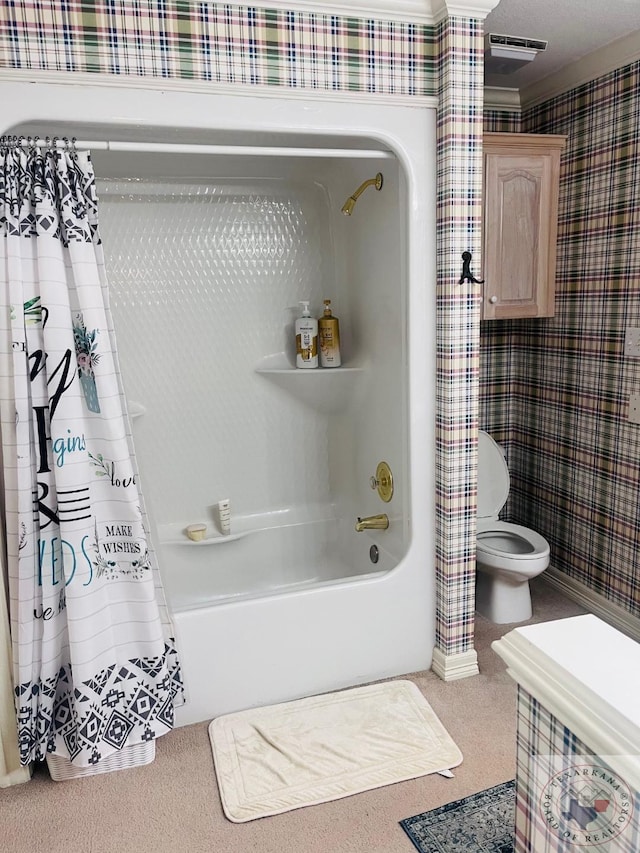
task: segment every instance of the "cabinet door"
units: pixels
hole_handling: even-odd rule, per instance
[[[485,152],[484,211],[484,290],[483,319],[553,316],[554,310],[556,221],[557,217],[557,177],[552,156],[541,153],[495,153],[489,150]]]

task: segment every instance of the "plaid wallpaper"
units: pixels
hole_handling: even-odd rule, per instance
[[[459,285],[462,251],[470,250],[480,258],[481,150],[483,78],[482,23],[462,18],[448,19],[435,28],[414,24],[181,0],[14,0],[0,4],[0,67],[203,80],[227,83],[263,84],[298,88],[440,96],[441,106],[438,123],[437,451],[437,646],[446,654],[462,653],[473,647],[475,543],[475,480],[479,293],[476,286]]]
[[[640,358],[624,357],[625,327],[640,324],[640,65],[637,61],[523,113],[522,131],[567,134],[568,143],[562,159],[559,220],[556,317],[546,319],[483,323],[482,350],[481,424],[507,446],[512,482],[508,518],[538,530],[551,543],[551,565],[635,615],[640,617],[640,427],[627,418],[629,395],[640,391]]]
[[[514,853],[570,853],[577,850],[593,850],[620,853],[636,853],[640,848],[640,793],[631,788],[628,782],[534,698],[519,685],[518,696],[516,819]]]
[[[479,423],[482,428],[487,429],[509,454],[511,439],[510,427],[513,417],[512,410],[513,396],[511,384],[511,364],[512,354],[511,339],[512,321],[505,320],[497,322],[480,322],[480,372]],[[521,132],[521,117],[519,112],[496,109],[484,109],[484,132]],[[508,514],[510,498],[503,516]]]
[[[483,128],[485,132],[521,132],[521,116],[520,111],[504,110],[493,108],[485,108],[483,116]]]
[[[412,95],[435,95],[434,30],[424,25],[354,18],[313,12],[299,12],[183,0],[27,0],[14,0],[0,4],[0,67],[189,79],[230,83],[257,84],[328,90],[345,90]]]
[[[440,75],[438,130],[438,183],[437,390],[436,418],[438,531],[436,556],[438,597],[436,630],[438,647],[447,655],[460,654],[473,648],[475,601],[475,551],[478,376],[480,289],[478,285],[460,282],[463,252],[469,250],[479,264],[481,246],[483,58],[483,26],[479,23],[451,17],[441,25],[438,39],[439,51],[437,56]]]

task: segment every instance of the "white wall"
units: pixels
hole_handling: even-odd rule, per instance
[[[100,179],[100,219],[126,395],[144,406],[147,413],[135,422],[136,445],[145,493],[158,525],[215,520],[214,504],[229,496],[235,517],[277,512],[285,520],[331,515],[339,520],[335,533],[368,551],[371,535],[349,537],[357,516],[388,511],[394,523],[381,540],[399,557],[406,546],[406,351],[405,340],[404,189],[397,161],[331,162],[313,160],[295,163],[226,158],[192,166],[166,158],[150,163],[146,157],[94,157],[97,175],[120,172],[131,179]],[[364,367],[356,376],[342,370],[272,376],[254,372],[264,357],[284,350],[292,357],[293,323],[302,298],[311,298],[313,313],[320,315],[323,298],[329,298],[341,324],[344,366]],[[392,464],[398,489],[391,505],[384,505],[368,482],[382,458]],[[346,197],[380,169],[385,176],[382,192],[370,188],[361,196],[351,218],[339,212]]]

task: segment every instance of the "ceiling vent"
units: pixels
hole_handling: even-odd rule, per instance
[[[513,73],[526,65],[534,59],[538,53],[546,50],[548,42],[543,40],[497,34],[489,34],[485,40],[485,74],[500,74],[505,75]]]

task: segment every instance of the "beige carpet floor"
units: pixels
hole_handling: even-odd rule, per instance
[[[156,761],[146,767],[64,782],[51,782],[45,768],[38,769],[30,783],[0,791],[0,849],[17,853],[197,853],[411,853],[416,851],[397,821],[515,777],[516,686],[489,644],[514,626],[497,626],[478,616],[475,632],[481,675],[445,684],[429,671],[405,675],[420,688],[465,757],[452,779],[427,776],[362,793],[351,797],[241,824],[230,823],[223,815],[214,770],[206,722],[176,730],[158,741]],[[585,611],[539,579],[533,582],[534,622],[574,616]]]

